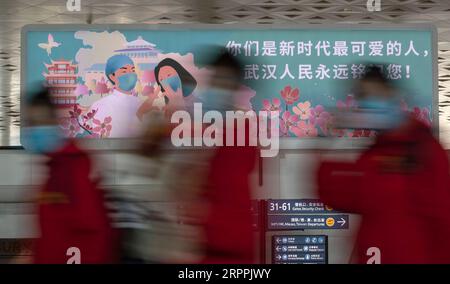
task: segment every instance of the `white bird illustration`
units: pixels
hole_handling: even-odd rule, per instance
[[[61,43],[55,42],[52,35],[50,33],[48,36],[48,43],[40,43],[37,45],[41,48],[46,50],[48,55],[50,56],[52,48],[57,47],[58,47],[62,44]]]

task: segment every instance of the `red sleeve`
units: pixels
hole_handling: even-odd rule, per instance
[[[416,194],[418,204],[423,204],[420,209],[424,212],[421,213],[428,215],[432,214],[439,217],[446,216],[450,217],[450,203],[449,164],[447,154],[440,144],[436,140],[432,139],[428,145],[427,150],[422,154],[426,155],[425,169],[425,173],[428,173],[428,177],[425,176],[426,182],[430,184],[430,188],[434,191],[432,193],[424,188],[417,188],[418,194]]]
[[[67,181],[67,186],[70,187],[72,206],[72,223],[74,230],[91,231],[100,230],[102,222],[101,221],[104,216],[101,216],[103,207],[104,205],[100,195],[100,191],[95,184],[90,178],[90,160],[86,154],[81,154],[70,157],[70,163],[71,173]]]
[[[318,190],[320,198],[326,205],[338,210],[357,213],[361,210],[360,205],[360,199],[359,195],[363,177],[363,172],[359,170],[357,164],[353,163],[335,162],[322,162],[318,170],[317,178]]]
[[[209,213],[206,221],[205,228],[206,246],[208,251],[205,263],[251,263],[253,256],[253,250],[254,244],[253,239],[251,207],[251,191],[249,177],[254,167],[258,151],[258,147],[244,146],[224,146],[222,147],[217,147],[210,163],[210,171],[208,177],[206,196],[209,202]]]

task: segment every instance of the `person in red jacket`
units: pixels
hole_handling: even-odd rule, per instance
[[[251,188],[249,182],[249,177],[254,167],[258,151],[257,147],[249,145],[248,121],[245,129],[234,129],[234,145],[236,145],[238,131],[245,131],[246,142],[245,146],[225,146],[227,132],[224,128],[223,135],[224,146],[215,148],[209,163],[209,172],[206,180],[205,195],[209,208],[205,224],[206,252],[204,263],[254,263],[254,237],[252,228],[251,207]],[[225,51],[214,59],[211,66],[213,73],[209,88],[202,98],[204,110],[215,110],[223,112],[236,110],[235,101],[242,77],[242,67],[238,60]],[[224,127],[235,127],[230,124]]]
[[[361,215],[362,219],[356,243],[356,260],[360,263],[367,263],[371,257],[370,248],[379,249],[381,263],[450,263],[450,210],[449,165],[446,153],[433,135],[429,125],[418,119],[412,114],[400,111],[395,99],[395,90],[377,69],[371,68],[359,84],[359,94],[357,98],[361,109],[369,109],[366,121],[367,126],[377,125],[379,132],[373,145],[368,149],[353,163],[326,161],[321,163],[318,172],[318,188],[320,197],[324,203],[338,210]]]
[[[48,90],[43,90],[30,96],[24,110],[26,114],[26,126],[23,130],[22,142],[26,150],[47,156],[48,178],[39,190],[37,200],[38,226],[40,235],[37,239],[34,254],[34,262],[38,264],[65,264],[73,256],[79,259],[82,264],[93,263],[115,263],[116,246],[114,233],[110,225],[103,194],[96,182],[90,179],[91,167],[92,167],[89,155],[78,146],[75,141],[63,138],[58,126],[55,111]]]

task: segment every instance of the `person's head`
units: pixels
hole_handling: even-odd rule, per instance
[[[226,90],[232,92],[236,91],[240,88],[243,76],[243,69],[242,64],[237,58],[232,55],[224,48],[210,63],[210,68],[212,68],[213,72],[210,83],[210,87],[215,88]]]
[[[405,120],[405,116],[400,107],[400,98],[396,89],[389,79],[385,77],[381,68],[374,66],[370,66],[367,70],[362,79],[358,82],[356,96],[358,106],[360,110],[362,110],[365,117],[362,121],[365,129],[384,131],[394,129],[402,125]]]
[[[48,88],[43,88],[35,92],[29,94],[26,99],[25,110],[26,114],[26,118],[25,125],[29,127],[42,126],[52,126],[58,124],[55,105],[52,101],[50,92]]]
[[[388,78],[384,75],[380,67],[374,66],[370,66],[362,77],[357,84],[357,89],[356,98],[360,100],[368,99],[368,98],[372,99],[376,98],[381,100],[386,99],[390,99],[394,96],[393,87],[390,82]]]
[[[193,76],[179,63],[173,59],[169,58],[165,58],[156,66],[154,70],[155,76],[156,81],[160,88],[163,93],[170,89],[174,92],[177,92],[181,87],[182,94],[184,98],[192,94],[197,85],[197,82]]]
[[[209,50],[213,50],[214,54],[209,56],[211,58],[207,64],[212,73],[211,74],[208,88],[201,94],[201,100],[203,104],[203,108],[207,110],[227,111],[236,109],[236,96],[238,96],[238,92],[241,87],[243,75],[242,63],[235,57],[229,53],[226,49],[218,47],[210,47]]]
[[[22,136],[21,140],[24,148],[35,153],[44,154],[55,152],[57,150],[63,145],[64,140],[59,127],[58,122],[55,105],[53,104],[50,93],[48,89],[42,89],[27,96],[24,110],[26,118],[24,122],[25,125],[21,132]]]
[[[122,55],[114,55],[108,59],[106,64],[105,73],[110,82],[118,89],[126,93],[131,92],[134,88],[136,84],[137,80],[137,75],[135,71],[134,63],[128,56]]]
[[[150,112],[150,113],[143,125],[141,134],[138,140],[138,154],[147,157],[156,156],[160,154],[162,150],[161,147],[164,142],[164,138],[170,137],[170,128],[164,116],[159,112]]]

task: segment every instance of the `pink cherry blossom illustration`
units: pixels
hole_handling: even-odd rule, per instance
[[[424,108],[414,107],[412,113],[415,118],[420,121],[426,125],[430,127],[431,126],[430,113],[429,109],[425,107]]]
[[[69,111],[69,114],[70,118],[77,118],[82,114],[82,110],[79,108],[77,104],[76,103],[73,107],[73,110]]]
[[[283,136],[288,136],[289,132],[293,128],[297,127],[297,124],[299,120],[298,116],[294,115],[293,115],[288,111],[287,111],[283,113],[281,118],[280,121],[280,130]]]
[[[274,98],[272,101],[272,102],[266,99],[262,100],[263,106],[262,110],[269,111],[280,111],[281,109],[281,102],[278,98]]]
[[[76,118],[66,118],[68,119],[63,119],[63,120],[60,125],[61,125],[63,132],[66,137],[74,137],[77,135],[81,128]]]
[[[284,88],[280,93],[282,97],[286,104],[287,105],[291,105],[299,99],[300,93],[298,88],[292,89],[290,85],[284,87]]]
[[[111,121],[112,123],[112,118],[109,116],[105,118],[103,122],[97,119],[93,119],[94,126],[95,125],[96,125],[93,129],[94,133],[99,135],[101,138],[108,137],[109,137],[112,128]]]
[[[347,96],[345,100],[346,101],[342,101],[338,100],[336,104],[337,108],[342,110],[346,110],[354,108],[357,106],[356,100],[355,100],[353,95],[347,95]]]
[[[317,137],[318,135],[318,131],[316,127],[312,124],[304,121],[299,121],[296,127],[291,128],[291,132],[295,134],[298,137]]]
[[[93,118],[94,118],[94,116],[97,111],[97,109],[95,109],[87,113],[83,117],[84,120],[87,121]]]
[[[272,118],[273,117],[271,113],[269,112],[281,112],[281,103],[280,99],[276,98],[275,98],[271,101],[270,101],[266,99],[263,100],[263,106],[262,111],[267,111],[268,113],[269,111],[268,116]]]
[[[80,108],[78,104],[74,105],[72,110],[69,111],[69,119],[72,119],[71,122],[74,125],[71,127],[76,127],[76,128],[80,127],[86,134],[91,135],[92,133],[92,129],[90,126],[90,122],[94,117],[95,113],[96,115],[97,110],[92,110],[86,113],[83,113],[82,109]],[[61,126],[66,129],[69,127],[66,127],[68,122],[64,120],[61,121]]]
[[[293,108],[293,112],[299,116],[301,120],[308,120],[311,114],[311,103],[308,101],[306,101],[302,103],[298,103],[296,107],[295,105]]]
[[[327,112],[325,111],[323,106],[321,105],[317,105],[317,106],[311,109],[310,111],[310,115],[309,120],[310,118],[310,123],[316,126],[319,126],[322,130],[326,128],[327,124],[330,123],[331,115]]]

